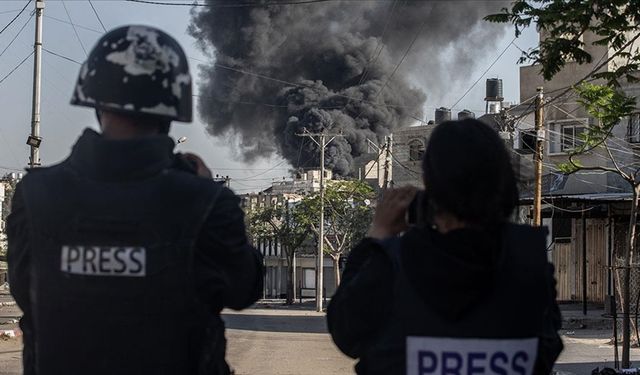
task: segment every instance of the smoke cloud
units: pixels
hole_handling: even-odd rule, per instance
[[[325,164],[340,176],[355,173],[353,159],[367,151],[367,139],[380,143],[394,129],[409,125],[422,118],[426,95],[422,87],[433,97],[440,97],[452,88],[452,83],[469,80],[468,74],[504,31],[504,27],[486,23],[481,19],[507,5],[509,1],[341,1],[291,5],[267,5],[259,7],[228,7],[239,2],[208,0],[209,7],[194,10],[189,31],[198,41],[200,47],[213,61],[200,67],[201,84],[199,90],[198,111],[213,136],[235,136],[239,144],[238,155],[248,161],[278,153],[295,167],[303,161],[311,160],[318,166],[318,145],[295,135],[305,128],[310,131],[342,132],[343,137],[335,139],[327,149]]]

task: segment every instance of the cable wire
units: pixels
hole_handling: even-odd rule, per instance
[[[52,16],[48,15],[44,15],[44,18],[46,18],[54,20],[58,22],[74,26],[80,29],[82,29],[96,33],[101,35],[104,33],[100,31],[89,27],[88,27],[74,23]]]
[[[500,59],[507,51],[515,41],[517,37],[516,36],[506,47],[489,66],[471,86],[465,92],[451,107],[452,108],[456,106],[459,102],[463,100],[466,96],[482,79],[488,72]]]
[[[26,9],[31,2],[31,0],[28,0],[24,7],[20,10],[18,14],[6,25],[0,30],[0,34],[2,34],[12,23],[16,21],[16,19],[20,17],[20,16]]]
[[[10,76],[22,65],[26,62],[28,58],[32,56],[34,53],[33,51],[28,55],[15,67],[1,79],[0,80],[0,84],[1,84]]]
[[[82,65],[82,63],[78,61],[63,55],[57,53],[43,47],[42,50],[50,54],[66,60],[74,63],[80,65]]]
[[[94,13],[102,28],[104,32],[107,32],[107,30],[104,25],[98,13],[91,0],[88,0],[89,3]]]
[[[30,17],[20,29],[18,32],[7,45],[0,53],[0,57],[6,52],[19,36],[25,28],[29,23],[33,17],[33,13]]]
[[[62,0],[62,4],[64,9],[71,24],[77,39],[86,57],[87,56],[88,56],[87,52],[83,44],[71,17],[66,6],[65,0]]]
[[[285,5],[300,5],[318,3],[340,1],[338,0],[304,0],[298,1],[257,3],[245,3],[213,4],[193,2],[191,3],[182,3],[158,1],[144,0],[124,0],[130,2],[155,5],[176,6],[205,7],[214,8],[229,8],[252,7],[280,6]]]
[[[1,10],[0,15],[5,14],[13,13],[18,12],[21,10],[19,9],[14,9],[16,10],[2,11]]]

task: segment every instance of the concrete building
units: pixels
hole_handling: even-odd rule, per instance
[[[598,66],[615,52],[606,46],[592,44],[600,37],[588,32],[582,36],[586,51],[593,56],[593,62],[580,65],[571,61],[550,81],[545,81],[539,72],[539,66],[526,66],[520,68],[520,105],[507,112],[507,119],[517,119],[514,124],[514,152],[519,154],[519,167],[522,184],[520,189],[524,204],[530,204],[533,191],[533,166],[532,149],[535,141],[534,118],[531,112],[537,87],[543,87],[545,92],[544,121],[546,129],[544,148],[543,189],[543,223],[550,228],[549,244],[550,258],[555,265],[559,300],[603,303],[614,292],[613,277],[610,268],[615,262],[613,254],[623,248],[627,235],[630,201],[630,187],[615,173],[599,171],[585,171],[566,176],[557,171],[558,164],[567,162],[569,153],[582,142],[580,136],[596,122],[578,102],[573,91],[566,89],[595,71],[601,72],[610,71],[619,61],[615,59],[598,70]],[[640,119],[637,114],[621,120],[614,128],[609,139],[612,155],[623,168],[637,168],[640,158],[638,151],[640,143]],[[578,157],[583,166],[614,166],[605,149],[599,148]],[[640,95],[640,85],[621,82],[623,91],[632,96]],[[603,80],[594,80],[594,84],[603,84]],[[539,38],[546,38],[543,31]],[[637,286],[633,293],[637,296]]]
[[[272,186],[260,192],[241,195],[241,206],[247,215],[254,210],[282,204],[294,205],[302,199],[305,195],[318,192],[320,185],[320,170],[311,170],[304,173],[297,174],[294,179],[273,182]],[[271,239],[253,240],[253,244],[262,254],[264,258],[265,274],[263,298],[286,298],[287,268],[287,258],[276,238]],[[315,294],[316,274],[316,242],[311,231],[309,237],[297,253],[294,262],[294,284],[296,297],[313,298]],[[331,296],[335,291],[336,287],[333,275],[333,265],[329,257],[325,255],[323,279],[325,296]],[[329,182],[333,181],[331,171],[327,170],[325,174],[325,181]]]
[[[394,186],[406,186],[410,185],[422,188],[423,186],[421,165],[423,156],[425,152],[429,136],[434,128],[434,125],[422,125],[399,129],[394,132],[393,137],[394,141],[393,148],[393,182]]]

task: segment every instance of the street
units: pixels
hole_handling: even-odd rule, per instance
[[[335,347],[326,331],[325,318],[323,314],[296,306],[292,308],[284,308],[276,305],[260,304],[256,307],[241,312],[225,311],[224,317],[227,327],[228,348],[227,353],[228,362],[238,375],[258,374],[263,375],[323,375],[352,374],[355,361],[345,356]],[[583,330],[561,330],[565,348],[556,365],[556,369],[561,374],[590,374],[593,369],[605,365],[613,367],[613,346],[609,345],[610,337],[610,330],[583,329]],[[0,374],[13,375],[21,375],[21,338],[0,337]],[[0,312],[0,330],[14,328],[13,319],[20,313],[15,306],[1,306]],[[640,349],[632,349],[632,359],[636,361],[635,365],[640,365]]]
[[[253,309],[242,312],[224,314],[227,325],[228,353],[229,362],[238,375],[257,374],[289,374],[294,375],[317,374],[328,375],[353,373],[353,360],[341,354],[333,344],[327,333],[324,314],[308,311],[269,309]]]

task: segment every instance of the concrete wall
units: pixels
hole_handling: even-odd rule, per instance
[[[410,155],[410,143],[418,141],[422,143],[426,149],[429,137],[435,126],[433,125],[423,125],[421,126],[409,127],[396,130],[393,134],[394,141],[393,146],[393,181],[395,186],[405,186],[410,185],[422,188],[424,187],[422,177],[421,160],[411,160]]]
[[[544,86],[545,97],[547,101],[562,93],[564,89],[591,73],[595,66],[608,58],[612,52],[606,47],[591,44],[598,38],[593,33],[584,34],[585,50],[593,56],[593,63],[580,65],[574,62],[568,62],[564,69],[550,81],[546,81],[541,77],[539,65],[520,67],[520,99],[522,103],[514,113],[532,111],[531,98],[536,95],[536,87]],[[595,120],[579,104],[574,94],[570,91],[566,96],[553,101],[544,107],[544,114],[546,130],[545,141],[544,174],[548,174],[557,169],[557,165],[568,161],[567,152],[561,149],[563,128],[571,125],[586,126],[595,124]],[[575,174],[567,180],[563,193],[570,194],[608,192],[620,192],[628,189],[623,181],[613,173],[597,172],[592,171]],[[628,165],[637,161],[637,157],[630,151],[635,147],[627,142],[627,127],[628,119],[624,119],[613,130],[610,143],[613,156],[620,165]],[[604,149],[598,149],[588,154],[577,157],[581,164],[587,166],[614,166]],[[522,178],[526,181],[533,178],[533,163],[531,155],[520,156],[519,166]],[[533,113],[517,121],[516,132],[531,130],[534,126]],[[628,85],[622,88],[629,94],[635,96],[640,94],[640,85]],[[611,65],[603,67],[600,71],[608,70]],[[592,83],[604,83],[601,79]],[[543,32],[540,38],[544,38]]]

